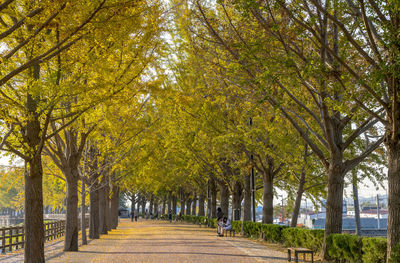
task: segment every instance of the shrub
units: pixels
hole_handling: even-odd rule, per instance
[[[308,248],[314,251],[320,251],[322,248],[324,234],[324,230],[312,230],[301,228],[282,228],[282,233],[283,239],[285,246],[292,247],[303,247]]]
[[[261,223],[246,221],[245,221],[243,226],[244,234],[249,237],[254,238],[259,236],[260,235],[261,227]]]
[[[386,261],[387,244],[387,240],[386,238],[378,237],[364,237],[366,238],[362,238],[362,250],[363,254],[362,257],[362,262],[369,263],[385,263]]]
[[[390,263],[396,263],[400,262],[400,241],[391,251],[391,256],[389,260]]]
[[[235,230],[236,233],[240,233],[241,231],[242,221],[233,221],[232,224],[232,229]]]
[[[327,244],[327,255],[329,259],[334,260],[341,262],[362,262],[362,238],[358,236],[347,234],[333,234],[328,236],[326,240]]]
[[[264,236],[264,239],[269,242],[278,243],[282,243],[284,239],[283,240],[282,230],[288,228],[287,226],[276,225],[272,224],[261,224],[260,231],[263,232]]]
[[[209,227],[214,228],[218,227],[217,226],[217,219],[215,218],[211,219],[210,218],[208,222],[207,222]]]

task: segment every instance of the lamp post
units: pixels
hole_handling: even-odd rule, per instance
[[[255,183],[254,168],[253,161],[254,163],[254,158],[253,154],[250,155],[251,163],[251,184],[252,202],[252,216],[253,222],[256,222],[256,218],[255,203]],[[252,125],[252,119],[250,116],[249,122],[250,128]]]

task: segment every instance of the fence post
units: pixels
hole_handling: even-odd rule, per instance
[[[13,242],[12,244],[13,230],[12,232],[13,228],[10,227],[9,230],[9,245],[8,243],[9,247],[9,251],[12,252],[12,246]]]
[[[5,250],[6,246],[5,248],[6,243],[5,232],[5,228],[2,228],[2,254],[5,254],[6,252]]]
[[[17,226],[16,229],[16,250],[20,249],[19,248],[19,228],[21,228]]]
[[[25,246],[25,235],[24,226],[22,226],[22,248],[26,247]]]

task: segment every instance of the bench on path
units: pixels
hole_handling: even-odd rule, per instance
[[[306,254],[311,254],[311,262],[313,263],[314,257],[314,251],[311,250],[307,248],[288,248],[288,261],[291,262],[292,260],[291,256],[293,251],[294,255],[294,260],[296,263],[300,262],[298,260],[298,256],[299,254],[303,254],[303,260],[305,263],[306,259]]]
[[[224,230],[224,234],[226,237],[229,231],[229,236],[232,237],[232,233],[234,238],[235,236],[235,230],[231,229],[229,230]]]

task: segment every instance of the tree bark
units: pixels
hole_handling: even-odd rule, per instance
[[[98,182],[97,175],[94,175],[95,179],[93,180],[92,181],[92,186],[90,192],[90,220],[89,237],[92,239],[97,239],[100,237],[99,230],[99,197]]]
[[[153,214],[153,208],[154,198],[152,194],[151,196],[149,206],[149,214]]]
[[[181,215],[185,215],[185,208],[186,200],[184,199],[184,195],[182,192],[181,196],[180,205],[181,210],[180,211]]]
[[[202,191],[199,196],[199,207],[198,216],[205,216],[205,197]]]
[[[86,245],[87,243],[87,238],[86,227],[87,229],[86,222],[86,205],[85,201],[86,197],[86,186],[84,180],[81,180],[81,230],[82,236],[81,234],[82,240],[82,245]]]
[[[194,192],[192,203],[191,215],[192,214],[194,216],[196,215],[197,205],[197,199],[196,192]]]
[[[228,217],[229,209],[229,198],[230,194],[228,186],[225,182],[221,182],[220,185],[220,194],[221,208],[224,215],[224,216]]]
[[[154,209],[153,210],[154,216],[158,214],[158,199],[157,196],[154,200]]]
[[[168,209],[167,214],[169,214],[171,210],[172,211],[173,211],[172,202],[172,194],[171,190],[168,194],[168,201],[167,205]]]
[[[191,215],[191,207],[192,199],[188,198],[186,201],[186,215]]]
[[[25,160],[25,239],[24,262],[27,263],[40,263],[45,262],[44,253],[44,245],[45,239],[43,213],[43,174],[41,154],[43,149],[39,146],[44,144],[44,138],[41,133],[47,133],[46,126],[43,130],[37,113],[38,107],[38,99],[35,99],[31,94],[27,94],[26,107],[28,117],[25,130],[22,130],[24,141],[28,149],[32,154],[29,160]],[[40,67],[37,63],[33,68],[33,76],[36,80],[40,78]]]
[[[243,212],[243,221],[251,221],[251,189],[250,178],[250,174],[246,174],[244,177],[244,193]]]
[[[232,197],[232,221],[235,220],[240,220],[240,217],[239,219],[235,218],[235,211],[239,211],[239,215],[240,215],[241,209],[241,203],[243,196],[243,187],[242,183],[238,180],[236,180],[234,186],[234,191]]]
[[[212,178],[210,181],[210,189],[211,201],[211,205],[210,210],[211,208],[210,214],[211,212],[211,218],[216,218],[217,202],[217,190],[215,182]]]
[[[108,232],[107,224],[107,220],[108,204],[107,200],[108,198],[106,195],[107,192],[106,187],[106,177],[104,174],[102,177],[101,183],[101,187],[99,190],[99,233],[102,234],[107,234]]]
[[[293,211],[291,222],[291,227],[295,227],[297,226],[297,222],[300,210],[301,200],[302,202],[302,198],[304,191],[305,177],[305,173],[303,170],[300,175],[299,184],[296,197],[295,204]]]
[[[392,250],[400,241],[400,144],[399,137],[393,140],[392,136],[386,135],[385,145],[388,152],[388,189],[389,187],[388,196],[388,221],[387,230],[388,246],[387,255],[391,255]],[[400,124],[399,115],[397,115],[397,126],[398,128]],[[398,109],[400,106],[397,105]]]
[[[25,173],[25,241],[24,260],[25,263],[40,263],[45,262],[44,253],[44,240],[45,242],[43,223],[43,196],[42,183],[43,173],[41,161],[41,154],[36,154],[27,164],[28,172]],[[38,135],[39,137],[39,130]]]
[[[145,196],[142,196],[142,211],[143,217],[145,217],[146,209],[146,201],[147,203],[146,198]]]
[[[353,169],[352,172],[352,181],[353,195],[354,207],[355,213],[356,231],[356,235],[360,235],[361,230],[360,213],[359,199],[358,194],[357,175],[357,170]]]
[[[161,210],[163,216],[164,215],[166,214],[166,198],[164,195],[162,202],[162,212]]]
[[[263,173],[263,216],[262,223],[267,224],[273,224],[273,175],[271,170],[269,168],[269,170]]]
[[[119,198],[119,187],[114,185],[112,188],[111,208],[110,210],[111,218],[111,227],[112,229],[116,229],[118,226],[118,216]],[[132,209],[135,210],[135,206],[134,204]]]
[[[79,217],[78,210],[78,182],[79,178],[78,171],[71,171],[76,166],[72,166],[68,169],[69,171],[65,174],[67,185],[67,208],[66,221],[65,234],[64,251],[78,251],[78,215]]]
[[[176,216],[177,212],[177,198],[174,194],[172,197],[172,210],[173,214],[175,214]]]
[[[327,248],[326,239],[330,234],[336,234],[342,232],[342,223],[343,201],[344,176],[343,171],[342,158],[337,158],[336,160],[331,160],[328,171],[328,191],[326,207],[326,217],[324,238],[323,249],[323,258],[326,259],[327,252]]]

